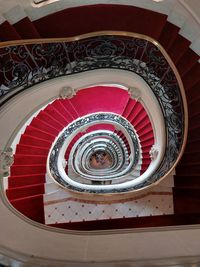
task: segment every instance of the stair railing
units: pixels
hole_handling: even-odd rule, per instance
[[[31,87],[36,84],[58,77],[65,76],[88,71],[102,69],[112,69],[123,70],[135,73],[141,77],[149,86],[153,94],[156,98],[164,117],[166,133],[166,146],[162,162],[155,172],[149,179],[142,183],[142,187],[147,187],[158,181],[168,175],[177,164],[183,152],[186,141],[188,124],[186,100],[182,83],[179,75],[173,63],[163,48],[156,41],[149,37],[138,34],[123,32],[96,32],[72,38],[48,40],[32,40],[0,43],[0,78],[1,82],[0,91],[0,104],[2,105],[17,94]],[[141,189],[141,185],[136,185],[133,190]]]

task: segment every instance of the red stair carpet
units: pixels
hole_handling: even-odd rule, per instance
[[[73,120],[77,118],[91,113],[103,111],[108,112],[113,112],[121,115],[129,120],[139,134],[143,155],[141,174],[145,171],[151,162],[149,152],[154,141],[153,130],[149,119],[142,105],[134,100],[130,99],[129,94],[125,90],[118,88],[99,86],[80,90],[74,98],[62,100],[56,100],[38,113],[38,114],[26,128],[19,141],[14,158],[14,163],[11,168],[11,174],[8,181],[7,197],[15,208],[33,220],[45,223],[44,222],[43,199],[46,168],[46,164],[48,152],[55,138],[61,130],[69,124]],[[75,141],[84,134],[80,133],[72,141],[66,153],[67,158]],[[103,124],[99,126],[93,126],[89,131],[103,128],[116,130],[112,127]],[[33,214],[30,211],[34,208]]]

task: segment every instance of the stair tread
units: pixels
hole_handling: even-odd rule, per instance
[[[61,123],[61,122],[57,120],[48,113],[47,111],[43,110],[37,115],[37,118],[42,120],[46,122],[47,124],[51,125],[56,129],[60,131],[65,125]]]
[[[196,86],[194,85],[200,81],[200,65],[197,61],[188,72],[184,75],[182,79],[185,89],[186,90],[188,90],[194,86]]]
[[[57,21],[57,17],[55,13],[42,18],[33,22],[37,29],[39,30],[41,37],[45,38],[52,37],[52,38],[59,37],[74,36],[82,34],[86,32],[90,32],[106,30],[117,30],[133,32],[139,32],[148,36],[150,36],[156,39],[158,38],[166,21],[167,17],[166,15],[156,12],[133,6],[120,5],[120,6],[117,5],[107,4],[105,9],[105,4],[95,5],[95,8],[91,8],[90,6],[75,7],[71,9],[66,9],[58,13],[62,19],[67,17],[69,21],[68,25],[63,24],[61,18],[60,22],[62,23],[57,23],[47,31],[46,29],[49,28],[49,22]],[[78,12],[80,21],[85,21],[78,26],[75,17],[76,12]],[[123,23],[119,23],[119,18],[123,18]],[[134,22],[133,24],[132,18],[134,18]],[[88,18],[87,20],[84,18]]]
[[[8,188],[7,191],[11,192],[23,190],[34,188],[40,187],[45,185],[43,184],[45,183],[40,183],[36,184],[30,185],[25,185],[18,187],[16,187]]]
[[[22,144],[18,144],[16,148],[16,154],[31,155],[43,155],[47,156],[49,152],[49,149],[47,148],[43,148],[36,146],[26,145]]]
[[[45,109],[45,112],[49,113],[49,115],[53,116],[55,118],[65,127],[69,124],[69,122],[65,116],[57,110],[58,109],[53,106],[55,106],[53,102],[50,106],[49,104]]]
[[[47,140],[36,137],[30,135],[24,134],[22,134],[20,140],[20,144],[26,144],[26,145],[30,144],[32,146],[38,146],[42,148],[50,148],[52,144],[53,143]]]
[[[44,184],[46,180],[45,177],[45,173],[37,174],[23,175],[11,175],[8,179],[8,189],[13,188],[28,186],[31,186],[35,184]]]
[[[189,48],[182,56],[179,60],[177,64],[176,65],[179,72],[182,78],[193,66],[194,66],[197,61],[198,61],[199,57],[193,50]]]
[[[38,118],[35,118],[32,120],[31,125],[37,128],[37,127],[42,130],[46,130],[45,131],[50,133],[54,135],[57,135],[59,131],[58,129],[49,124],[45,121],[42,120],[37,117]]]
[[[52,134],[42,130],[43,129],[41,129],[37,127],[31,126],[33,125],[28,125],[26,128],[25,132],[23,133],[30,135],[32,130],[34,133],[37,132],[39,133],[37,134],[44,134],[53,139],[55,138],[55,135]],[[34,136],[40,138],[37,136],[35,136],[35,133]]]
[[[162,30],[161,34],[158,40],[160,44],[164,47],[167,52],[171,46],[173,43],[173,42],[176,38],[180,29],[180,28],[171,23],[167,21],[166,21],[165,25]]]
[[[21,38],[20,36],[15,29],[8,21],[4,21],[0,26],[0,40],[3,41],[7,41],[20,40]]]
[[[37,222],[45,224],[44,211],[44,209],[43,194],[39,194],[34,196],[25,197],[18,199],[10,200],[10,203],[19,211],[29,218]]]
[[[177,36],[170,48],[168,52],[168,53],[175,64],[179,61],[180,58],[181,60],[182,55],[187,51],[191,43],[191,42],[186,39],[182,36],[181,35],[177,35]]]
[[[13,25],[13,26],[17,32],[21,37],[23,39],[29,39],[40,38],[40,35],[35,26],[28,17],[26,17],[22,19],[14,24]]]

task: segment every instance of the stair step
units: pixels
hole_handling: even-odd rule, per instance
[[[141,170],[141,174],[142,174],[146,171],[150,164],[148,163],[146,164],[142,164]]]
[[[64,105],[63,100],[58,99],[53,102],[53,107],[61,114],[62,114],[63,117],[66,118],[66,119],[69,123],[73,121],[74,118],[73,117],[69,112]]]
[[[123,111],[122,115],[124,118],[128,118],[132,112],[137,102],[136,101],[136,100],[129,98],[127,103],[126,104],[126,105]]]
[[[44,194],[44,184],[38,184],[34,185],[31,185],[22,187],[12,188],[11,189],[9,188],[6,192],[7,198],[8,196],[9,201],[11,200],[23,198],[25,197],[37,195]]]
[[[15,29],[8,21],[4,21],[1,25],[0,23],[0,40],[3,41],[7,41],[20,40],[21,38],[20,36]]]
[[[41,38],[40,35],[34,25],[28,17],[26,17],[22,19],[14,24],[13,25],[14,28],[21,37],[23,39],[37,39]]]
[[[147,127],[142,129],[139,131],[137,131],[141,134],[139,134],[139,138],[142,139],[143,137],[151,135],[153,132],[153,130],[151,126],[150,121],[147,125]]]
[[[190,70],[184,75],[182,79],[185,90],[188,90],[194,86],[196,86],[194,85],[200,81],[200,66],[199,62],[196,62]]]
[[[106,4],[106,9],[104,4],[99,5],[95,5],[95,8],[90,6],[80,6],[66,9],[59,12],[60,18],[64,18],[62,19],[55,25],[51,23],[58,20],[56,13],[47,16],[33,22],[36,27],[39,31],[42,38],[53,38],[58,37],[74,36],[82,34],[88,32],[100,31],[105,30],[117,30],[133,32],[139,32],[148,36],[150,36],[156,39],[158,38],[166,21],[167,17],[166,15],[151,11],[143,8],[139,8],[134,6]],[[79,14],[79,20],[85,22],[78,26],[74,14]],[[67,16],[69,22],[67,26],[62,22]],[[119,18],[123,18],[123,23],[119,23]],[[49,27],[49,24],[55,26],[53,27]],[[134,18],[134,24],[132,19],[132,18]]]
[[[52,144],[53,143],[46,140],[34,137],[29,135],[23,134],[22,133],[20,140],[20,144],[22,144],[27,145],[40,147],[45,148],[50,148]]]
[[[186,51],[188,50],[191,43],[191,42],[186,39],[182,36],[181,35],[177,35],[176,38],[168,51],[168,53],[171,58],[175,64],[179,61]]]
[[[11,166],[10,173],[11,171],[11,176],[20,175],[28,175],[46,173],[46,165],[29,165],[31,166],[15,165],[14,164]]]
[[[44,214],[44,207],[43,198],[43,194],[39,194],[41,195],[25,197],[20,199],[15,200],[11,200],[10,203],[19,211],[24,215],[33,220],[34,221],[44,224],[45,223]]]
[[[140,142],[142,147],[142,149],[147,146],[151,146],[150,145],[152,146],[154,143],[154,138],[150,138],[150,139],[143,141]]]
[[[190,140],[189,138],[188,141],[186,144],[186,152],[192,152],[192,150],[190,151],[187,149],[191,148],[195,148],[195,152],[197,148],[198,149],[199,146],[200,148],[200,142],[199,144],[200,138],[200,136],[197,134],[200,132],[200,128],[198,127],[196,128],[190,129],[188,136],[190,136]],[[194,147],[194,145],[195,144],[198,146]]]
[[[181,174],[185,175],[192,176],[196,175],[200,173],[200,164],[198,163],[192,164],[192,162],[190,162],[190,165],[182,164],[177,166],[176,170],[176,174],[179,175],[183,175]]]
[[[47,158],[46,156],[32,155],[25,155],[21,154],[17,154],[15,155],[14,156],[14,164],[19,165],[29,165],[46,164]]]
[[[192,133],[199,129],[200,127],[200,125],[198,125],[199,117],[200,119],[200,114],[196,114],[196,115],[192,117],[192,120],[190,120],[189,127],[189,129],[188,127],[190,133]],[[190,144],[199,140],[200,140],[200,136],[199,136],[195,139],[196,138],[189,140],[188,144]],[[196,125],[195,123],[196,120]]]
[[[36,128],[38,128],[38,129],[51,134],[55,136],[57,136],[59,132],[59,130],[55,128],[51,125],[50,125],[46,122],[42,120],[37,117],[38,118],[34,118],[31,123],[31,127],[32,126]]]
[[[143,146],[142,149],[142,153],[148,154],[147,153],[149,154],[150,149],[151,151],[152,145],[145,145],[147,146]]]
[[[8,182],[8,188],[13,188],[27,186],[36,184],[40,184],[45,183],[45,175],[43,172],[42,174],[28,175],[21,175],[15,176],[13,175],[9,177]]]
[[[188,110],[189,108],[188,113],[190,118],[189,122],[189,124],[191,120],[200,113],[199,108],[200,100],[196,100],[195,102],[191,103],[188,105]],[[198,122],[197,125],[198,127]]]
[[[174,178],[174,183],[175,187],[182,188],[182,187],[185,188],[200,188],[200,178],[199,174],[198,176],[190,176],[192,175],[187,176],[183,176],[175,175]]]
[[[167,21],[165,25],[162,30],[162,32],[158,40],[160,44],[164,47],[167,52],[171,46],[176,38],[180,29],[180,28],[171,23]]]
[[[196,152],[192,153],[184,153],[181,159],[181,164],[193,162],[195,163],[196,162],[200,162],[200,153]]]
[[[26,145],[20,144],[18,144],[16,148],[16,154],[33,155],[40,155],[47,156],[49,151],[49,149],[47,148],[43,148],[35,146]]]
[[[150,156],[149,158],[143,158],[142,162],[142,166],[143,166],[146,167],[144,166],[148,167],[151,162]]]
[[[139,136],[140,140],[140,142],[145,141],[150,139],[154,139],[154,135],[153,132],[147,132],[149,133],[144,135],[140,136],[142,135]]]
[[[53,118],[61,124],[62,124],[63,127],[66,127],[69,123],[69,121],[61,114],[54,108],[54,103],[50,104],[52,105],[48,105],[45,109],[45,113],[46,112]]]
[[[173,189],[174,203],[174,213],[177,214],[197,213],[200,213],[200,188],[195,188],[197,189],[191,188],[178,188],[174,187]]]
[[[141,117],[145,114],[146,116],[146,113],[141,105],[139,106],[140,105],[135,105],[135,106],[132,111],[130,115],[129,115],[127,119],[131,122],[132,125],[135,125],[136,124],[136,120],[137,122],[139,118],[140,121],[140,117]]]
[[[73,120],[78,118],[79,116],[79,115],[76,110],[74,106],[73,105],[72,101],[69,99],[63,99],[62,102],[63,105],[70,115],[72,116]]]
[[[124,90],[123,89],[110,86],[96,86],[98,87],[87,88],[87,90],[81,90],[77,93],[75,97],[71,99],[70,100],[77,114],[77,116],[81,116],[86,115],[89,113],[100,112],[113,112],[118,114],[122,114],[125,104],[126,104],[129,97],[129,94]]]
[[[145,124],[147,125],[151,125],[151,124],[148,117],[146,115],[141,121],[140,118],[136,121],[138,122],[134,122],[133,120],[132,124],[133,124],[135,129],[137,130],[142,128]]]
[[[103,124],[102,122],[102,124],[90,126],[87,130],[86,132],[88,133],[96,130],[103,130],[101,129],[106,130],[113,131],[114,133],[115,129],[115,126],[108,124]]]
[[[15,29],[22,39],[27,39],[40,38],[40,36],[37,31],[33,24],[27,16],[27,15],[22,7],[23,6],[17,5],[8,10],[5,14],[5,16],[7,20]]]
[[[193,131],[199,128],[200,128],[200,122],[199,124],[200,118],[200,113],[196,113],[196,114],[189,118],[193,118],[189,120],[188,130],[191,131]],[[200,100],[199,103],[200,105]]]
[[[47,140],[50,142],[53,142],[55,138],[55,136],[45,132],[46,131],[39,130],[39,129],[34,127],[30,125],[28,126],[27,126],[25,131],[24,134],[35,137],[40,139]]]
[[[66,101],[62,99],[58,99],[53,102],[53,106],[66,118],[69,122],[71,122],[75,119],[77,118],[72,116],[74,115],[72,114],[71,111],[72,108],[70,104],[70,107],[68,103],[68,105],[66,105]],[[74,113],[74,110],[73,111]]]
[[[56,129],[60,131],[64,128],[65,125],[63,125],[53,117],[49,115],[46,111],[42,110],[37,116],[37,118],[52,126]]]
[[[148,123],[145,122],[147,121],[142,121],[140,124],[135,127],[136,130],[139,136],[141,135],[139,134],[143,134],[149,131],[152,131],[152,127],[150,122]]]
[[[136,126],[142,122],[146,121],[147,125],[149,122],[149,120],[148,115],[147,115],[145,110],[143,109],[139,115],[137,116],[132,120],[132,125],[133,123],[134,127],[138,127]]]
[[[190,109],[191,108],[192,108],[193,103],[198,102],[200,102],[200,81],[197,83],[191,88],[187,91],[186,90],[186,94],[188,105],[191,105]]]
[[[142,156],[143,160],[147,159],[148,161],[150,158],[149,152],[144,152],[146,153],[142,152]]]
[[[185,149],[185,153],[193,153],[200,152],[200,138],[197,140],[191,140],[191,142],[187,143]]]
[[[198,61],[199,57],[193,50],[189,48],[181,58],[176,65],[177,69],[178,69],[179,73],[181,76],[182,77],[194,66],[197,61]]]

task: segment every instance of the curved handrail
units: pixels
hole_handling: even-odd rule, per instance
[[[58,39],[34,40],[0,43],[0,53],[3,60],[0,69],[3,76],[4,83],[1,89],[2,96],[0,100],[4,101],[21,91],[37,83],[60,76],[83,72],[90,70],[109,68],[127,70],[135,73],[141,76],[150,86],[159,103],[164,116],[167,132],[167,147],[165,152],[164,159],[159,168],[156,175],[153,175],[151,181],[142,186],[147,186],[158,181],[161,177],[165,177],[176,165],[182,154],[186,141],[188,122],[186,100],[182,83],[179,75],[173,63],[163,48],[152,38],[139,34],[124,32],[109,32],[97,32],[70,38]]]

